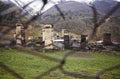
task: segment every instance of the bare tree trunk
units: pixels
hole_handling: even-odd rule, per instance
[[[93,19],[94,27],[91,34],[90,35],[89,40],[95,40],[97,37],[96,32],[97,34],[97,28],[98,26],[97,21],[98,23],[98,18],[97,13],[98,15],[95,5],[91,4],[93,5],[90,6],[93,12]]]

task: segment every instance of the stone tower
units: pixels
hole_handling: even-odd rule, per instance
[[[16,23],[16,27],[15,36],[14,36],[16,40],[16,45],[23,45],[25,42],[25,31],[23,25],[20,23]]]
[[[49,24],[45,24],[43,27],[42,31],[42,35],[45,46],[46,49],[53,49],[53,44],[54,34],[53,29],[53,25]]]
[[[103,44],[106,45],[112,45],[111,37],[111,33],[104,33],[103,38]]]

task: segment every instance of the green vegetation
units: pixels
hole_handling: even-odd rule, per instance
[[[25,52],[11,49],[8,50],[4,49],[0,49],[0,62],[2,62],[10,68],[14,70],[21,75],[25,79],[33,79],[34,77],[39,75],[46,71],[52,67],[53,67],[60,63],[38,57],[24,53]],[[77,52],[75,56],[75,54],[71,55],[67,58],[66,65],[65,63],[64,69],[71,72],[78,72],[78,73],[82,71],[83,73],[87,73],[91,75],[94,75],[99,71],[105,68],[107,68],[115,65],[120,64],[120,56],[109,54],[103,53],[81,52]],[[76,78],[68,76],[65,75],[61,73],[59,69],[58,69],[54,71],[53,71],[49,74],[43,77],[42,79],[76,79]],[[113,70],[108,72],[103,75],[101,79],[120,79],[120,69],[115,69]],[[47,52],[43,52],[42,54],[55,57],[58,58],[62,58],[65,52],[68,52],[65,50],[63,51]],[[1,69],[1,64],[0,67],[0,79],[16,79],[16,78],[2,68]],[[84,79],[86,78],[81,78]]]

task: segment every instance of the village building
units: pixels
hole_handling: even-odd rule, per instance
[[[43,27],[42,32],[42,36],[44,43],[46,49],[53,49],[55,47],[53,46],[54,34],[53,25],[49,24],[45,24]]]

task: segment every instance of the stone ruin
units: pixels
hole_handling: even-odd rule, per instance
[[[25,44],[25,31],[24,26],[20,23],[16,23],[16,29],[14,34],[14,38],[16,41],[16,45],[19,46],[23,46],[21,45]]]
[[[104,33],[103,36],[103,45],[112,45],[111,36],[111,34],[109,33]]]
[[[81,35],[80,48],[82,49],[86,49],[87,41],[87,35]]]
[[[89,48],[89,49],[94,50],[94,49],[96,50],[98,49],[103,50],[104,46],[108,45],[107,46],[111,45],[112,46],[113,44],[111,40],[111,34],[109,33],[105,33],[103,36],[102,42],[103,41],[101,44],[93,43],[95,44],[90,44],[90,42],[88,42],[87,37],[87,35],[81,35],[80,41],[79,38],[77,41],[73,41],[72,43],[77,44],[73,46],[76,46],[75,49],[79,50],[83,49],[85,50]],[[43,24],[42,32],[42,36],[38,37],[38,42],[35,42],[36,45],[40,48],[50,49],[54,49],[58,46],[56,45],[54,45],[54,40],[56,40],[54,34],[54,32],[53,25],[49,24],[45,24],[44,26]],[[20,23],[16,23],[16,29],[14,34],[14,38],[16,41],[16,45],[19,46],[23,46],[25,43],[25,31],[24,26]],[[56,42],[60,42],[61,39],[65,41],[61,41],[64,42],[60,44],[64,45],[61,47],[65,49],[69,49],[75,48],[71,46],[71,44],[72,46],[70,36],[67,30],[66,29],[62,29],[62,33],[60,37],[64,37],[62,38],[57,38],[57,41]],[[31,34],[32,33],[28,34],[31,35]],[[59,43],[55,43],[57,44]]]
[[[66,49],[70,49],[70,40],[69,35],[64,35],[64,48]]]
[[[43,40],[41,40],[45,42],[44,43],[45,49],[53,49],[54,48],[53,44],[54,34],[53,30],[54,31],[53,29],[53,25],[49,24],[45,24],[43,27],[42,32],[42,36]]]
[[[87,39],[87,35],[81,35],[80,39],[76,37],[72,37],[70,41],[71,45],[70,43],[71,47],[71,49],[75,50],[79,50],[84,49],[84,51],[87,47],[87,43],[88,43]]]

